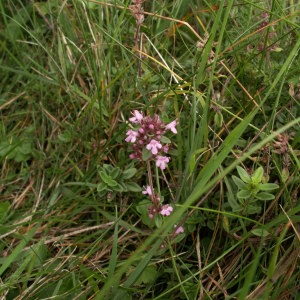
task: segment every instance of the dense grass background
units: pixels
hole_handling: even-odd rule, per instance
[[[0,2],[0,75],[0,167],[0,299],[296,299],[300,286],[299,265],[299,168],[300,120],[299,1],[186,1],[143,1],[144,19],[137,25],[138,14],[133,14],[135,1],[94,1],[72,0],[34,1],[8,0]],[[124,141],[133,109],[148,115],[158,114],[166,122],[178,119],[178,134],[169,136],[173,145],[171,161],[164,172],[153,169],[153,179],[159,183],[161,195],[174,206],[174,212],[156,225],[148,219],[145,209],[146,198],[138,188],[147,185],[146,163],[129,160],[130,145]],[[236,178],[244,176],[235,168],[239,165],[249,177],[263,169],[259,183],[274,183],[279,187],[268,191],[272,199],[264,201],[252,197],[240,198]],[[101,178],[98,172],[109,164],[121,178],[126,170],[137,169],[131,184],[125,180],[124,191],[98,191]],[[185,232],[175,237],[172,233],[173,224],[183,225]]]

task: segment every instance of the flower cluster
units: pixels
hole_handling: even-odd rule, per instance
[[[154,193],[154,191],[150,186],[146,186],[146,187],[142,193],[149,196],[152,202],[152,206],[148,206],[149,216],[150,220],[151,218],[152,220],[155,215],[170,216],[173,210],[172,206],[168,204],[162,204],[161,201],[160,196]],[[184,233],[184,229],[183,226],[175,225],[174,226],[174,233],[173,231],[174,236],[181,234],[179,233]]]
[[[133,15],[136,20],[137,24],[140,26],[142,24],[143,24],[145,16],[144,15],[144,10],[142,6],[142,0],[132,0],[132,2],[133,4],[129,6],[130,10],[131,10]]]
[[[155,194],[153,190],[150,186],[147,186],[142,193],[149,196],[152,202],[152,206],[149,206],[148,208],[149,214],[149,218],[151,219],[157,214],[163,215],[164,216],[168,216],[172,213],[173,209],[173,207],[172,206],[168,204],[162,205],[161,202],[160,196]]]
[[[169,216],[173,211],[173,207],[169,204],[165,204],[158,193],[154,192],[150,165],[150,161],[155,161],[156,166],[162,170],[164,170],[171,159],[167,154],[169,150],[169,146],[170,140],[163,135],[167,132],[170,131],[176,135],[177,131],[176,127],[177,123],[177,119],[167,124],[160,120],[159,116],[155,115],[152,117],[146,116],[141,112],[135,109],[132,114],[133,116],[129,119],[132,128],[126,132],[127,137],[126,137],[125,141],[132,144],[133,153],[130,154],[130,158],[146,162],[148,170],[148,180],[150,184],[146,186],[142,193],[149,196],[151,204],[148,208],[148,218],[157,220],[156,217]],[[183,227],[175,225],[174,236],[184,232]]]
[[[127,136],[125,141],[133,144],[132,148],[133,152],[130,156],[131,159],[143,160],[143,150],[147,150],[150,151],[149,159],[152,159],[156,161],[156,166],[163,170],[165,169],[167,164],[170,160],[170,157],[166,156],[169,150],[169,144],[162,141],[164,138],[164,134],[169,130],[176,134],[177,132],[176,127],[177,121],[175,120],[168,124],[161,121],[158,115],[154,115],[153,117],[148,116],[144,116],[143,113],[136,110],[134,110],[133,115],[129,120],[134,126],[135,124],[137,128],[128,130],[126,134]]]

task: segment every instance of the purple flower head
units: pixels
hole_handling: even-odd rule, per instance
[[[176,126],[177,124],[177,120],[172,121],[171,123],[167,124],[165,128],[168,130],[170,130],[174,133],[177,134]]]
[[[165,205],[164,205],[161,207],[160,214],[164,216],[169,216],[173,210],[173,207],[168,204],[167,204]]]
[[[128,130],[126,134],[127,135],[127,139],[126,137],[125,141],[128,142],[134,143],[136,140],[136,139],[138,136],[139,135],[138,132],[137,132],[133,130]]]
[[[167,144],[165,144],[162,149],[164,153],[168,153],[169,149],[169,145]]]
[[[158,149],[161,149],[162,147],[162,145],[157,141],[153,139],[152,139],[149,144],[147,144],[146,148],[147,150],[151,150],[152,154],[155,155],[158,153]]]
[[[133,116],[128,120],[136,126],[130,130],[128,130],[126,134],[127,136],[125,140],[127,142],[132,143],[132,148],[133,154],[129,154],[131,159],[143,160],[143,151],[146,149],[152,152],[147,159],[156,161],[156,166],[163,170],[167,167],[166,166],[170,159],[170,157],[165,156],[168,152],[170,144],[164,140],[164,134],[169,130],[176,134],[177,133],[176,126],[178,123],[177,119],[167,124],[160,120],[159,116],[156,114],[152,116],[144,116],[143,112],[136,110],[135,109],[132,113]]]
[[[181,233],[184,233],[184,228],[181,226],[174,225],[175,230],[174,234],[177,235]]]
[[[136,157],[137,156],[133,153],[129,155],[130,160],[131,159],[135,159]]]
[[[152,194],[152,190],[150,186],[148,185],[142,193],[146,195],[147,193],[150,197]]]
[[[142,113],[141,114],[138,110],[134,110],[132,114],[133,114],[134,117],[130,118],[129,119],[130,122],[137,124],[137,123],[141,123],[141,121],[142,121],[144,117]]]
[[[170,158],[171,157],[162,156],[158,155],[156,158],[156,166],[160,168],[162,170],[164,170],[166,168],[166,164],[169,162]]]

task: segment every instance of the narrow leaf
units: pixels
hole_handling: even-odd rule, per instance
[[[142,153],[142,157],[143,161],[147,161],[151,156],[152,155],[151,151],[150,151],[145,148],[143,148]]]
[[[272,200],[276,197],[275,196],[269,193],[265,192],[263,192],[256,194],[255,197],[256,198],[260,200]]]
[[[245,189],[246,185],[241,179],[236,176],[233,175],[232,178],[235,184],[236,184],[239,189]]]
[[[246,183],[250,183],[251,182],[251,178],[247,172],[242,168],[239,166],[236,167],[236,168],[239,175],[242,181]]]
[[[105,171],[100,171],[99,174],[101,179],[104,183],[108,184],[108,183],[111,179],[112,178],[108,175],[107,175]]]
[[[122,175],[122,178],[125,179],[129,179],[131,178],[136,174],[137,170],[136,168],[130,168],[126,170],[125,170]]]
[[[263,191],[271,191],[276,189],[280,187],[276,184],[272,183],[264,183],[266,184],[261,184],[259,185],[259,189]]]
[[[141,192],[142,190],[142,189],[139,185],[134,182],[127,182],[126,185],[128,191],[135,192]]]
[[[245,199],[251,197],[251,191],[247,190],[242,190],[237,193],[237,197],[241,199]]]
[[[162,136],[160,140],[162,142],[166,144],[170,144],[171,142],[171,140],[165,136]]]
[[[252,182],[256,183],[260,183],[262,179],[263,175],[263,169],[262,167],[258,167],[260,168],[256,169],[251,178],[252,178]]]
[[[261,237],[265,237],[269,235],[270,233],[266,230],[262,228],[258,228],[251,230],[252,233],[257,236]]]

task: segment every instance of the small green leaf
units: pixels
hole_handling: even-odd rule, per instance
[[[263,175],[263,169],[262,167],[258,167],[260,168],[256,169],[251,178],[253,183],[260,183],[262,179]]]
[[[105,173],[110,174],[112,171],[113,173],[114,167],[112,165],[108,164],[103,164],[103,169],[107,172]]]
[[[171,142],[172,141],[168,138],[164,136],[162,136],[160,140],[162,142],[166,144],[170,144]]]
[[[149,213],[148,206],[149,208],[152,204],[152,203],[149,199],[145,200],[147,199],[140,201],[136,207],[137,212],[140,214],[142,222],[146,225],[150,227],[154,226],[153,225],[153,222],[151,218],[150,220]]]
[[[16,152],[13,158],[16,162],[25,162],[26,160],[26,158],[27,156],[19,152]]]
[[[271,191],[276,189],[280,187],[276,184],[272,183],[266,183],[264,184],[260,184],[259,186],[259,190],[266,191]]]
[[[61,142],[66,143],[70,142],[70,141],[72,137],[72,135],[70,131],[67,130],[63,132],[58,135],[58,138]]]
[[[110,177],[109,181],[107,183],[108,186],[114,188],[118,185],[117,181],[116,181]]]
[[[117,183],[117,185],[113,187],[113,190],[117,192],[122,192],[126,190],[122,187],[122,185],[118,183]]]
[[[107,190],[107,187],[105,183],[103,182],[101,182],[101,183],[97,185],[97,191],[99,192],[103,192],[101,191]]]
[[[172,244],[176,244],[183,240],[185,238],[185,234],[183,233],[184,234],[180,233],[182,234],[177,235],[174,237],[172,237],[171,245]]]
[[[162,216],[159,214],[155,214],[154,217],[154,222],[157,228],[160,228],[162,224],[163,220]]]
[[[122,188],[122,189],[124,192],[128,192],[128,190],[126,186],[126,185],[127,184],[122,181],[118,183]]]
[[[20,151],[25,155],[31,154],[32,152],[32,142],[30,141],[25,141],[27,142],[23,142],[20,147]]]
[[[261,211],[261,207],[253,205],[248,205],[246,209],[246,214],[259,214]]]
[[[245,189],[246,185],[241,179],[236,176],[233,175],[232,178],[234,182],[238,187],[240,189]]]
[[[33,146],[32,141],[29,140],[25,141],[21,141],[18,139],[14,138],[10,138],[10,139],[2,141],[0,144],[0,156],[5,157],[9,159],[13,159],[17,162],[24,162],[31,158],[33,149],[32,150]]]
[[[252,194],[251,191],[247,190],[242,190],[238,192],[237,195],[238,198],[243,199],[251,197]]]
[[[217,112],[214,117],[214,121],[215,123],[218,128],[222,127],[223,123],[223,116],[221,112]]]
[[[136,168],[130,168],[126,170],[125,170],[122,175],[122,178],[125,179],[129,179],[131,178],[136,174],[137,170]]]
[[[256,198],[260,200],[272,200],[276,197],[275,196],[269,193],[265,192],[263,192],[256,194],[255,197]]]
[[[142,273],[136,283],[136,284],[140,284],[144,283],[145,284],[149,284],[154,283],[158,275],[158,273],[155,265],[149,265],[151,266],[147,266]]]
[[[236,200],[233,194],[229,193],[228,194],[228,202],[233,211],[237,210],[235,209],[239,210],[240,209],[240,205],[239,204]]]
[[[28,160],[29,158],[30,160],[30,155],[26,154],[23,153],[20,147],[17,147],[16,150],[14,160],[17,162],[24,162]]]
[[[108,185],[109,183],[112,179],[105,171],[100,171],[99,174],[102,181]]]
[[[252,233],[257,236],[261,237],[265,237],[269,235],[270,233],[266,230],[262,228],[258,228],[251,230]]]
[[[251,182],[251,178],[247,172],[242,168],[238,166],[236,167],[238,168],[236,168],[239,175],[242,181],[246,183],[250,183]]]
[[[142,153],[142,157],[143,161],[147,161],[151,156],[152,155],[151,151],[150,151],[145,148],[143,148]]]
[[[121,171],[119,167],[115,167],[111,173],[110,171],[110,176],[114,179],[118,179],[116,178],[120,175]]]
[[[195,231],[196,229],[196,225],[194,224],[188,224],[187,227],[187,231],[190,232],[190,233]]]
[[[139,185],[134,182],[127,182],[126,184],[125,182],[128,191],[133,192],[141,192],[142,190],[142,189]]]

